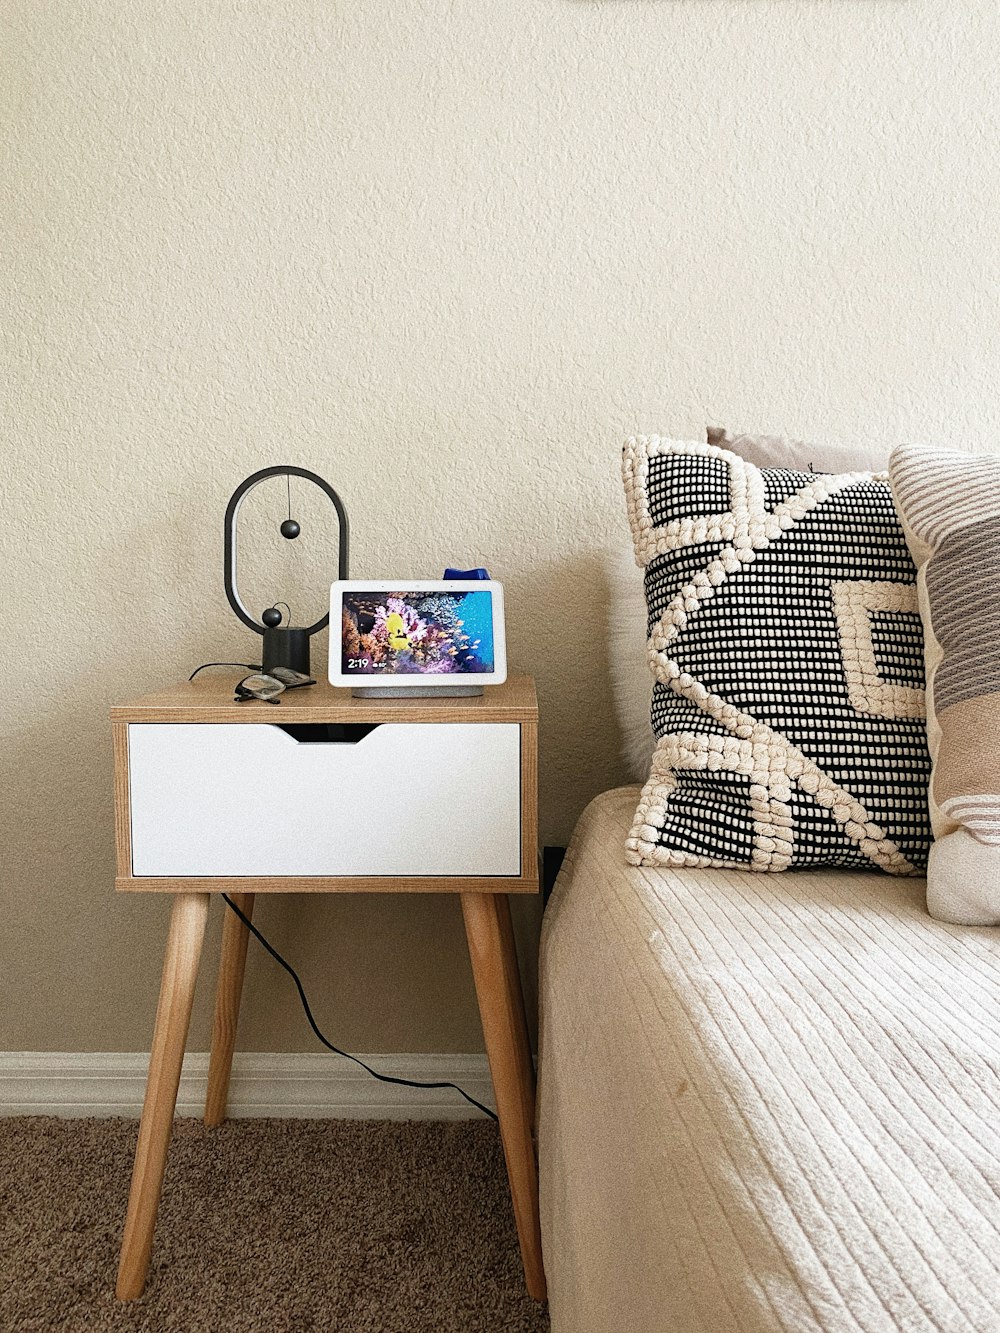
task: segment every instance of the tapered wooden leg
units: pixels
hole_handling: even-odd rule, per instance
[[[204,1122],[209,1127],[218,1126],[225,1119],[229,1084],[239,1016],[249,931],[239,918],[227,907],[223,927],[219,975],[218,979]],[[252,918],[255,896],[251,894],[232,894],[232,900],[248,919]]]
[[[507,895],[462,893],[463,914],[495,1096],[517,1230],[528,1292],[536,1300],[546,1299],[546,1285],[542,1262],[538,1202],[537,1166],[532,1134],[534,1115],[534,1077]]]
[[[170,922],[145,1095],[120,1258],[116,1295],[121,1300],[133,1300],[142,1294],[148,1270],[156,1218],[171,1133],[184,1049],[188,1030],[209,903],[209,894],[186,893],[175,896]]]

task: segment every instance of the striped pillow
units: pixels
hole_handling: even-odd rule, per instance
[[[918,594],[923,624],[928,685],[927,718],[933,767],[930,808],[934,837],[928,868],[927,910],[940,920],[973,925],[1000,925],[1000,456],[985,457],[921,446],[903,446],[892,452],[889,475],[907,539],[919,571]]]

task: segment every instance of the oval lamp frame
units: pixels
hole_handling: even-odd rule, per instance
[[[227,599],[234,612],[246,626],[262,636],[267,628],[251,616],[239,594],[237,579],[237,519],[242,502],[250,491],[265,481],[278,476],[297,476],[318,486],[330,498],[338,517],[339,546],[338,557],[338,578],[342,580],[348,578],[349,536],[349,522],[343,502],[332,486],[317,474],[293,465],[280,465],[260,470],[246,478],[234,492],[227,506],[224,524],[224,580]],[[325,614],[313,624],[301,631],[310,637],[329,623],[329,609]]]

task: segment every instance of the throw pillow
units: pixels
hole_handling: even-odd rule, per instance
[[[817,475],[786,469],[760,470],[725,449],[652,437],[632,438],[624,449],[623,472],[637,563],[645,569],[649,658],[655,677],[651,718],[658,741],[626,850],[632,864],[744,867],[770,871],[824,865],[874,867],[909,874],[925,864],[929,838],[926,791],[930,768],[924,724],[922,637],[913,565],[886,479],[864,473]]]
[[[606,564],[609,666],[615,715],[621,740],[621,754],[628,780],[642,782],[648,774],[653,743],[649,722],[651,684],[643,637],[638,655],[633,649],[644,617],[635,615],[636,602],[645,609],[644,590],[632,556],[620,555],[608,553]],[[815,444],[775,435],[758,435],[710,425],[706,427],[707,443],[727,448],[759,468],[783,467],[805,472],[840,472],[856,470],[882,470],[887,466],[888,450],[882,445]]]
[[[889,447],[880,443],[864,444],[808,443],[787,437],[755,434],[710,425],[705,428],[708,444],[728,449],[759,468],[782,467],[808,472],[833,473],[857,471],[884,471],[888,463]]]
[[[930,914],[945,921],[979,925],[1000,925],[1000,459],[919,446],[903,446],[892,452],[890,479],[919,574],[919,601],[923,619],[928,690],[928,728],[933,766],[929,804],[934,836],[928,867],[927,900]]]

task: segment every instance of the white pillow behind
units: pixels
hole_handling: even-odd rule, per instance
[[[879,442],[827,443],[809,443],[782,436],[753,434],[718,426],[706,427],[707,443],[731,451],[760,469],[777,468],[825,473],[869,472],[880,473],[888,468],[889,445]]]

